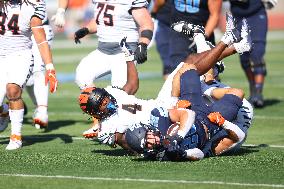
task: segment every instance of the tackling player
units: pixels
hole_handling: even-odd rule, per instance
[[[124,131],[131,123],[126,122],[133,116],[137,118],[132,120],[137,123],[141,122],[137,115],[141,115],[145,117],[146,123],[149,123],[150,112],[153,108],[150,107],[158,107],[162,104],[166,107],[171,107],[176,104],[177,98],[172,98],[171,92],[172,86],[172,81],[174,76],[183,65],[185,63],[181,63],[179,67],[169,76],[162,88],[159,94],[157,99],[147,102],[140,99],[132,101],[128,100],[136,97],[129,95],[120,89],[109,87],[107,87],[105,91],[103,96],[96,93],[98,88],[92,88],[83,90],[79,98],[79,102],[82,110],[90,115],[94,116],[98,116],[99,111],[104,114],[110,110],[103,112],[98,108],[102,105],[103,100],[112,96],[112,99],[115,99],[115,106],[109,106],[113,107],[111,115],[108,115],[95,127],[83,133],[85,137],[89,138],[97,136],[99,141],[113,145],[116,141],[114,141],[115,136],[114,133],[118,133],[119,136],[120,134],[116,131],[122,129],[124,133]],[[219,51],[215,48],[205,53],[193,55],[187,61],[194,64],[198,67],[199,74],[205,73],[216,61],[220,56],[224,57],[222,54],[227,45],[220,43],[219,46]],[[232,35],[234,29],[233,25],[233,21],[230,15],[228,17],[228,24],[226,36],[228,37]],[[203,62],[201,57],[207,56],[208,54],[214,58],[211,59],[206,63]],[[114,124],[106,124],[103,127],[103,123],[107,123],[111,121],[112,119]],[[143,101],[144,105],[148,103],[148,106],[139,106]],[[124,117],[118,112],[123,111],[125,115]],[[122,124],[118,124],[125,122],[126,126]],[[234,39],[231,38],[232,44]],[[115,89],[118,94],[115,94]],[[111,100],[109,100],[104,103],[107,103]]]

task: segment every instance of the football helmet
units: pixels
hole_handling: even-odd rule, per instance
[[[127,129],[126,133],[125,134],[125,138],[128,145],[131,149],[138,153],[143,153],[145,148],[146,140],[146,134],[148,130],[145,127],[141,126],[142,127],[131,128]]]
[[[78,99],[80,107],[83,111],[84,112],[100,120],[102,120],[109,117],[115,113],[117,112],[117,107],[118,107],[116,99],[104,89],[102,88],[91,87],[83,90],[81,92]],[[102,104],[106,97],[110,100],[106,106],[105,109],[101,109]]]
[[[150,151],[154,153],[158,152],[162,147],[162,142],[164,138],[161,134],[159,130],[154,127],[150,125],[146,125],[141,123],[140,124],[136,124],[128,129],[127,130],[125,134],[125,139],[130,148],[138,153],[145,153],[143,154],[150,152]]]

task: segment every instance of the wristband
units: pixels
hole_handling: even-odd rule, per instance
[[[150,40],[151,42],[153,35],[153,31],[148,29],[147,30],[143,30],[141,33],[141,37],[144,37]]]
[[[45,66],[46,70],[54,70],[54,66],[53,63],[47,63]]]

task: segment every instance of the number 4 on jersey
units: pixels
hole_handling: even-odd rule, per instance
[[[137,104],[122,104],[122,109],[127,111],[133,114],[136,114],[136,111],[142,111],[142,106]]]

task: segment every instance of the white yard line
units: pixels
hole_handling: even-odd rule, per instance
[[[27,137],[24,136],[24,138],[34,139],[38,139],[40,138],[45,139],[43,138],[49,139],[58,138],[57,136],[48,136],[43,135],[39,136],[27,136],[29,137],[25,136]],[[262,145],[260,144],[244,144],[241,146],[250,147],[262,147],[258,145]],[[279,148],[284,148],[284,145],[272,145],[266,144],[268,145],[264,147]],[[89,140],[82,137],[70,137],[74,140]],[[8,138],[11,136],[7,135],[0,135],[0,138]],[[61,137],[59,138],[64,138],[65,137]],[[70,138],[69,136],[68,138]]]
[[[242,186],[264,187],[283,188],[284,188],[284,185],[280,184],[264,184],[244,183],[225,182],[219,181],[199,181],[179,180],[168,180],[148,179],[144,179],[124,178],[120,178],[100,177],[84,177],[74,176],[54,175],[37,175],[17,174],[0,174],[0,176],[15,177],[24,177],[39,178],[68,179],[87,180],[91,180],[112,181],[116,181],[133,182],[137,182],[158,183],[168,183],[189,184],[208,184],[221,185]]]

